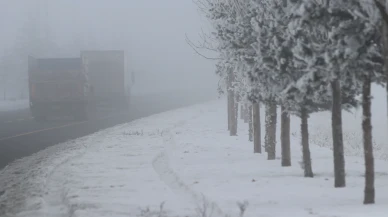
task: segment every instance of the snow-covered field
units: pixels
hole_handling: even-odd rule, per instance
[[[7,111],[18,110],[28,108],[28,100],[10,100],[4,101],[0,100],[0,112]]]
[[[302,217],[306,216],[329,217],[378,217],[386,216],[388,211],[388,162],[384,160],[383,147],[376,154],[376,205],[362,206],[364,180],[360,121],[357,115],[344,114],[344,130],[346,135],[355,135],[346,137],[347,153],[346,163],[347,175],[347,187],[343,189],[334,189],[332,154],[330,147],[330,119],[329,112],[313,115],[310,122],[311,140],[311,151],[315,178],[303,178],[303,171],[298,163],[301,159],[298,119],[292,119],[292,167],[282,168],[279,160],[267,161],[265,154],[253,154],[253,146],[248,140],[248,125],[239,122],[239,137],[229,137],[226,128],[226,101],[220,100],[212,102],[155,115],[97,133],[93,135],[53,147],[14,163],[3,170],[0,175],[0,216],[7,212],[26,217],[43,216],[63,217],[136,216],[156,216],[151,211],[158,211],[162,201],[168,216],[239,216],[238,202],[249,202],[244,216],[283,217]],[[374,124],[386,130],[386,113],[379,118],[374,119]],[[376,136],[379,145],[385,145],[385,134]],[[208,215],[200,215],[205,209]]]

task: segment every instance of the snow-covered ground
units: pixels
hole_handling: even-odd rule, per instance
[[[28,108],[29,104],[28,105],[28,100],[10,100],[4,101],[0,100],[0,112],[7,111],[18,110]]]
[[[334,189],[332,153],[329,147],[331,131],[325,128],[330,125],[330,117],[328,113],[315,114],[311,118],[310,124],[311,138],[311,151],[315,178],[303,178],[303,172],[298,163],[301,159],[298,119],[292,118],[292,167],[282,168],[279,160],[267,161],[265,154],[253,154],[253,146],[248,140],[248,126],[240,121],[238,137],[229,137],[226,128],[226,103],[222,100],[163,113],[105,130],[90,136],[49,148],[33,156],[17,161],[0,172],[0,217],[6,212],[26,217],[43,216],[63,217],[136,216],[154,216],[151,211],[158,211],[162,201],[168,216],[239,216],[238,202],[249,201],[245,216],[282,217],[301,217],[306,216],[329,217],[379,217],[386,216],[388,211],[388,162],[384,159],[383,148],[376,152],[376,205],[362,206],[364,180],[363,175],[364,168],[363,164],[360,120],[354,115],[345,114],[344,119],[346,136],[352,131],[355,137],[345,137],[348,155],[346,159],[347,179],[347,187],[342,189]],[[378,121],[386,123],[386,114],[378,119],[374,119],[374,124],[380,126]],[[383,146],[384,136],[380,135],[375,137]],[[200,215],[205,209],[208,215]]]

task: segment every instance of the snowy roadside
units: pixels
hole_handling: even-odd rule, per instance
[[[187,213],[191,211],[191,201],[186,202],[174,194],[160,179],[152,162],[164,148],[165,144],[164,140],[172,129],[182,127],[188,120],[197,118],[201,113],[201,109],[210,106],[205,104],[163,113],[105,130],[77,140],[51,147],[32,156],[18,160],[0,172],[0,216],[96,216],[131,216],[140,212],[139,208],[151,207],[156,208],[164,201],[169,204],[174,204],[174,208],[179,208],[179,213]],[[161,167],[159,173],[168,172],[168,168]]]
[[[372,104],[372,120],[373,138],[374,154],[376,159],[384,160],[388,161],[388,133],[388,128],[386,104],[386,89],[377,85],[372,85],[372,91],[373,95]],[[343,112],[343,130],[345,154],[348,156],[354,156],[363,157],[363,136],[361,128],[362,116],[362,108],[357,109],[359,110],[353,109],[351,113],[347,112]],[[312,143],[321,147],[331,148],[332,133],[331,130],[331,112],[320,112],[322,113],[312,115],[309,121],[310,135],[311,143]]]
[[[0,100],[0,112],[10,111],[15,110],[19,110],[23,109],[28,108],[28,100],[14,100],[4,101]]]
[[[300,147],[299,120],[292,117],[291,127],[292,131],[292,167],[283,169],[280,165],[280,160],[272,161],[266,160],[266,153],[259,156],[253,154],[253,145],[248,140],[248,126],[240,122],[239,129],[239,136],[234,138],[229,137],[225,130],[226,122],[226,113],[222,106],[226,103],[221,103],[220,108],[206,114],[206,118],[191,121],[175,138],[176,147],[171,154],[171,165],[174,170],[193,191],[204,192],[209,200],[215,202],[224,212],[232,216],[239,216],[238,202],[248,201],[249,205],[244,216],[249,217],[258,216],[281,217],[297,216],[344,217],[368,216],[379,217],[385,216],[388,210],[387,206],[388,202],[388,161],[382,160],[376,160],[376,205],[370,206],[363,206],[364,167],[363,158],[354,156],[362,155],[362,139],[347,149],[346,165],[347,179],[347,187],[343,189],[334,189],[332,152],[328,147],[330,143],[330,136],[325,134],[330,130],[324,128],[327,121],[330,126],[330,117],[328,113],[322,113],[311,116],[311,135],[321,135],[316,139],[311,137],[311,150],[313,170],[316,178],[310,179],[303,178],[303,171],[299,163],[302,159]],[[355,117],[347,113],[344,117],[344,123],[349,122],[344,128],[346,132],[357,134],[356,138],[347,137],[346,145],[355,141],[357,137],[362,135],[361,131],[354,124]],[[320,141],[323,147],[314,144],[314,141]],[[280,148],[278,144],[277,149],[277,156],[280,156]],[[377,152],[376,156],[384,156],[382,152]],[[358,143],[361,147],[355,147]]]
[[[332,152],[324,145],[311,145],[313,167],[316,177],[312,179],[302,178],[303,172],[298,163],[301,158],[299,143],[299,120],[292,119],[292,146],[293,166],[289,168],[281,168],[279,160],[267,161],[265,153],[260,156],[252,154],[253,145],[247,141],[248,125],[239,123],[239,137],[229,137],[226,131],[226,120],[225,101],[221,100],[205,104],[163,113],[112,128],[72,142],[53,147],[11,165],[1,172],[0,186],[6,186],[2,190],[0,210],[26,217],[40,216],[67,217],[89,216],[93,217],[106,216],[149,216],[150,212],[138,210],[149,206],[151,210],[158,210],[161,203],[166,201],[164,208],[174,216],[194,215],[198,206],[209,205],[208,214],[213,207],[215,216],[238,216],[239,210],[236,202],[248,201],[249,205],[245,217],[262,216],[275,217],[290,216],[349,217],[364,216],[377,217],[386,215],[388,200],[388,161],[376,160],[376,206],[362,206],[363,184],[363,159],[356,156],[346,157],[347,187],[343,189],[333,189]],[[328,117],[321,115],[311,117],[311,134],[321,135],[327,132],[319,128],[323,122],[328,122]],[[350,126],[343,127],[349,131],[355,126],[352,121]],[[36,165],[32,170],[28,165]]]

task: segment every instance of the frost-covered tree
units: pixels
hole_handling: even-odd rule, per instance
[[[355,68],[354,65],[366,65],[371,64],[371,56],[375,58],[379,56],[378,52],[373,47],[379,46],[375,41],[378,27],[377,20],[371,11],[374,11],[370,3],[355,0],[329,1],[330,0],[314,1],[301,0],[296,2],[294,17],[299,21],[300,28],[295,29],[307,29],[310,34],[303,43],[299,52],[311,58],[307,62],[310,67],[316,69],[320,66],[322,77],[325,83],[330,84],[331,89],[332,107],[333,148],[335,179],[335,187],[345,187],[345,172],[344,153],[342,133],[342,124],[341,105],[350,106],[354,101],[354,96],[362,91],[363,82],[368,80],[364,72],[359,71],[366,68]],[[345,99],[350,99],[348,103],[344,103]],[[361,78],[358,74],[362,74]]]
[[[202,11],[205,15],[210,21],[214,28],[214,37],[216,38],[217,42],[216,50],[219,55],[219,59],[216,65],[216,72],[225,82],[226,90],[227,94],[228,122],[228,130],[230,131],[230,135],[237,135],[237,113],[236,109],[238,106],[236,102],[237,94],[235,94],[236,80],[236,75],[234,70],[237,68],[236,65],[231,64],[232,60],[232,55],[228,52],[228,48],[234,45],[228,39],[228,34],[233,30],[233,26],[234,18],[231,7],[227,2],[225,3],[220,1],[212,0],[206,0],[202,1],[198,1],[197,4]]]
[[[217,71],[220,76],[227,78],[228,100],[228,119],[231,135],[236,135],[237,131],[237,117],[238,103],[243,104],[247,103],[248,96],[250,91],[250,82],[247,78],[246,70],[250,70],[250,66],[246,64],[242,58],[245,48],[250,44],[240,39],[247,35],[246,28],[241,26],[241,16],[240,12],[233,1],[220,1],[215,0],[211,1],[202,1],[202,6],[205,5],[207,18],[211,21],[215,30],[214,36],[217,40],[217,50],[219,53],[220,59],[217,65]]]
[[[276,139],[277,106],[279,103],[277,94],[282,85],[277,73],[275,71],[280,70],[279,64],[276,51],[279,47],[279,38],[281,38],[277,31],[280,31],[276,16],[279,14],[274,14],[276,8],[281,1],[252,1],[244,8],[249,8],[249,12],[245,15],[249,17],[244,19],[249,20],[250,27],[255,38],[251,42],[249,47],[253,47],[255,56],[250,61],[254,62],[248,72],[251,78],[254,88],[255,88],[254,97],[266,105],[265,126],[266,124],[265,144],[265,148],[268,154],[268,159],[271,160],[275,159],[276,155],[275,151]]]
[[[365,34],[364,43],[359,47],[359,51],[356,60],[361,59],[366,61],[355,61],[354,65],[353,65],[357,80],[361,81],[362,89],[362,96],[363,118],[362,123],[364,143],[365,173],[364,204],[371,204],[375,202],[374,173],[374,163],[372,137],[371,112],[371,83],[374,82],[380,84],[386,83],[387,74],[384,70],[384,49],[387,35],[384,32],[384,13],[379,14],[376,10],[381,10],[381,5],[374,5],[363,2],[361,4],[363,11],[359,16],[360,19],[365,20],[364,23],[363,33]],[[358,29],[352,29],[356,34],[360,34]]]
[[[230,51],[230,52],[234,57],[235,64],[242,65],[243,69],[242,75],[246,78],[249,78],[247,93],[248,98],[252,104],[252,112],[248,112],[251,117],[252,115],[252,126],[254,146],[254,153],[261,153],[261,131],[260,108],[260,100],[255,93],[258,91],[259,81],[252,79],[251,72],[255,69],[257,55],[256,50],[253,45],[258,40],[251,23],[252,18],[256,16],[256,11],[252,9],[254,6],[252,1],[234,0],[229,0],[236,13],[236,28],[231,37],[235,45]]]
[[[275,159],[276,129],[277,105],[282,105],[279,94],[289,81],[288,78],[283,76],[285,71],[289,70],[289,58],[291,57],[286,38],[288,37],[284,30],[287,28],[287,21],[285,17],[288,6],[287,1],[280,0],[268,1],[249,0],[251,1],[239,1],[240,8],[246,11],[240,22],[240,26],[245,27],[245,32],[250,33],[243,35],[246,37],[241,37],[242,34],[236,35],[237,40],[246,42],[242,53],[247,55],[242,55],[244,62],[250,66],[250,70],[247,71],[251,78],[255,90],[252,98],[259,100],[266,104],[266,125],[265,146],[268,153],[268,159]],[[282,166],[291,166],[290,153],[290,122],[289,116],[283,105],[282,108],[281,118]]]
[[[382,18],[382,39],[384,67],[384,73],[387,77],[388,75],[388,17],[387,4],[388,2],[385,0],[374,0],[374,2],[379,11],[380,14]],[[388,101],[388,85],[386,85],[387,99],[387,103]],[[388,108],[387,106],[387,110],[388,112]],[[387,105],[388,107],[388,102]]]
[[[241,118],[244,122],[249,124],[249,140],[252,141],[253,139],[253,129],[249,121],[252,119],[252,112],[249,112],[250,107],[251,109],[252,104],[249,100],[248,96],[251,91],[251,84],[249,79],[246,75],[245,70],[245,66],[241,63],[236,72],[236,85],[234,90],[238,96],[238,104],[239,102],[241,108],[240,112],[241,114]]]
[[[301,119],[302,145],[305,176],[313,177],[308,138],[308,118],[311,113],[326,110],[332,110],[333,155],[334,159],[335,187],[345,187],[345,164],[342,131],[342,110],[358,106],[356,96],[362,94],[365,163],[366,161],[366,178],[364,203],[374,203],[373,150],[371,142],[370,103],[370,83],[386,81],[381,70],[382,61],[381,57],[382,49],[380,41],[380,18],[372,1],[346,0],[329,1],[331,0],[204,0],[207,4],[207,16],[214,26],[220,60],[218,67],[221,76],[233,78],[232,92],[242,98],[248,95],[253,104],[253,123],[255,146],[255,152],[261,152],[261,147],[256,147],[256,138],[261,139],[255,132],[261,126],[254,121],[259,118],[259,101],[266,104],[266,149],[269,159],[275,159],[276,127],[276,105],[282,105],[282,127],[287,128],[287,113],[298,115]],[[381,4],[379,8],[382,15],[386,17],[386,23],[388,27],[388,15]],[[286,155],[287,144],[282,142],[282,157]],[[247,74],[250,79],[250,85],[242,85]],[[386,31],[382,41],[388,41]]]

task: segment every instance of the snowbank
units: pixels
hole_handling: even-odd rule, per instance
[[[29,104],[28,105],[28,100],[17,100],[1,101],[0,99],[0,112],[16,110],[24,109],[28,108]]]
[[[63,216],[89,216],[93,217],[106,216],[153,216],[152,210],[158,211],[161,203],[165,201],[164,210],[171,216],[201,216],[199,212],[215,213],[211,216],[238,216],[239,212],[238,202],[250,202],[244,216],[288,217],[292,216],[353,217],[362,216],[377,217],[386,215],[388,200],[388,161],[376,160],[376,205],[362,206],[363,190],[363,159],[357,156],[346,157],[347,187],[343,189],[334,189],[332,153],[327,144],[319,146],[312,144],[311,150],[313,166],[316,177],[312,179],[303,178],[303,172],[298,163],[301,158],[299,139],[299,120],[292,118],[292,147],[293,167],[281,168],[279,160],[267,161],[265,154],[253,155],[253,146],[248,140],[248,125],[239,122],[239,137],[229,137],[226,131],[226,121],[225,100],[214,102],[160,114],[115,127],[75,141],[52,147],[37,154],[14,163],[1,172],[0,186],[6,186],[0,194],[0,211],[14,213],[18,216]],[[311,133],[315,135],[325,134],[326,130],[318,129],[331,119],[322,113],[312,117]],[[360,134],[360,128],[355,127],[355,134]]]

